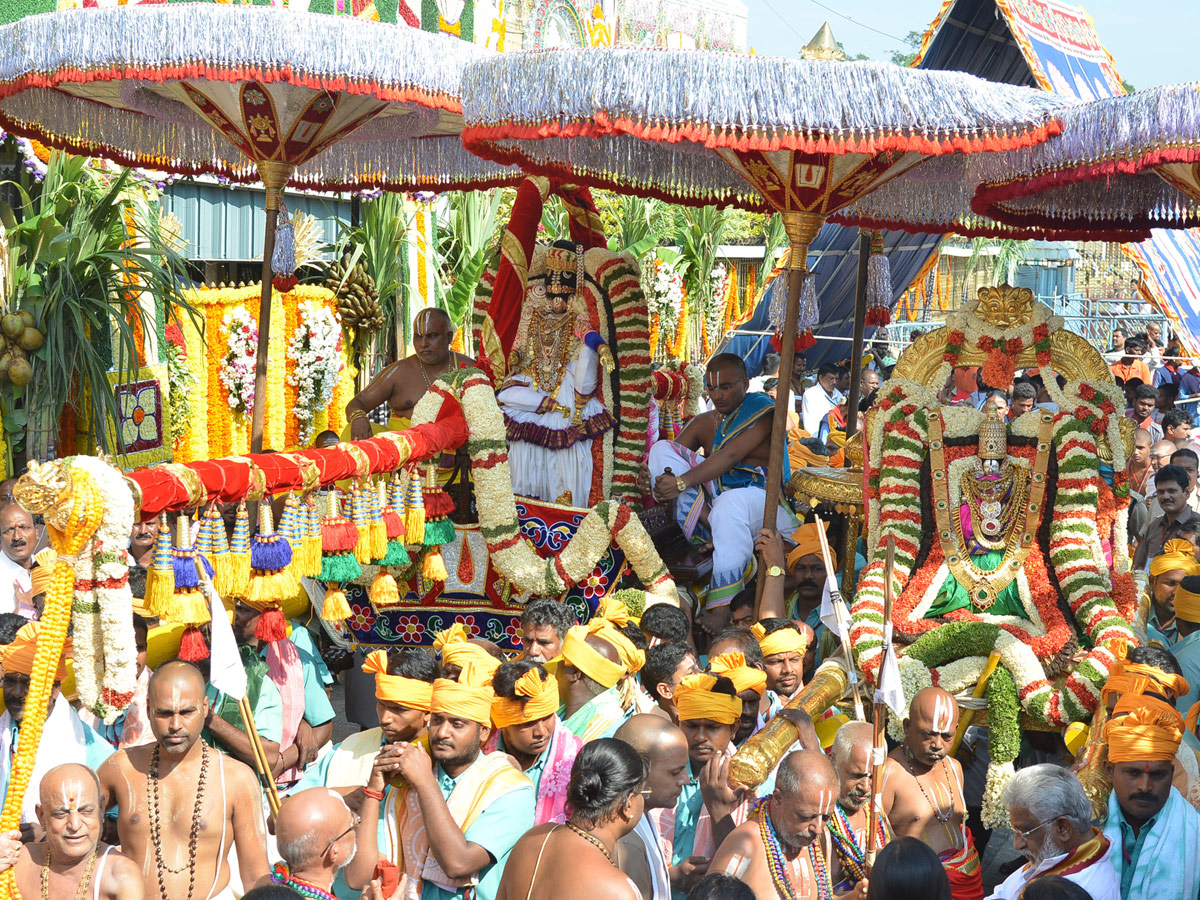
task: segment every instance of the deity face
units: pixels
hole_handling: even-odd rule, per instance
[[[444,366],[450,355],[450,345],[453,338],[453,328],[445,314],[434,310],[423,310],[414,321],[413,347],[416,355],[424,366]]]
[[[734,726],[724,724],[707,719],[692,719],[680,721],[680,727],[687,739],[689,757],[692,762],[693,771],[698,772],[701,767],[711,759],[720,756],[727,749],[733,738]]]
[[[416,739],[428,722],[429,714],[419,709],[412,709],[391,701],[377,700],[377,715],[384,738],[388,743],[410,742]]]

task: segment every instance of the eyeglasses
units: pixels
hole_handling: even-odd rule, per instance
[[[1025,830],[1013,829],[1014,835],[1019,835],[1023,841],[1028,841],[1031,835],[1043,828],[1057,821],[1057,817],[1045,821],[1029,829]]]
[[[360,819],[358,814],[351,812],[351,823],[349,827],[329,842],[322,851],[320,855],[322,857],[338,842],[358,826]]]

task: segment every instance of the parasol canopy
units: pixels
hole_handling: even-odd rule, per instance
[[[691,51],[590,49],[501,56],[472,63],[463,78],[464,144],[483,157],[540,174],[692,205],[731,205],[780,213],[792,244],[788,303],[771,317],[783,350],[780,371],[790,371],[795,351],[815,343],[812,332],[820,317],[815,289],[806,275],[808,246],[827,217],[934,156],[1012,150],[1036,145],[1056,133],[1063,99],[1034,89],[994,84],[962,73],[916,70],[881,63],[796,60]],[[773,425],[764,525],[773,528],[784,459],[787,392],[779,392]],[[522,84],[537,84],[539,91],[513,90]]]
[[[407,27],[277,8],[195,3],[68,10],[26,17],[0,29],[0,126],[55,148],[180,174],[214,173],[238,181],[261,180],[266,189],[266,218],[255,397],[265,396],[273,253],[281,192],[285,185],[335,190],[374,187],[402,190],[485,187],[517,180],[518,173],[473,158],[461,148],[460,78],[466,65],[491,53],[468,42]],[[253,404],[252,450],[262,450],[264,403]]]

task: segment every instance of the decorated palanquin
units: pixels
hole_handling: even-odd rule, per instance
[[[976,685],[993,650],[1001,663],[986,684],[991,755],[984,818],[1003,821],[998,792],[1010,772],[1020,744],[1020,711],[1030,724],[1056,729],[1091,717],[1112,664],[1135,639],[1129,624],[1136,612],[1136,591],[1128,558],[1125,401],[1102,357],[1090,344],[1073,334],[1026,290],[1004,286],[980,290],[979,297],[948,317],[946,325],[918,339],[901,357],[866,424],[867,545],[870,553],[853,606],[851,635],[856,661],[870,682],[878,675],[883,639],[885,547],[895,543],[893,630],[906,697],[933,683],[956,693]],[[1037,368],[1058,411],[1036,408],[1007,424],[971,407],[943,405],[939,397],[955,366],[980,366],[986,384],[1008,386],[1016,370]]]

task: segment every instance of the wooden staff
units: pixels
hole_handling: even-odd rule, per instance
[[[831,554],[822,522],[818,516],[814,516],[830,594],[831,602],[838,625],[839,637],[847,666],[847,671],[853,698],[856,721],[865,721],[864,708],[860,690],[857,668],[854,662],[849,635],[849,618],[846,612],[845,603],[837,586],[837,580]]]
[[[973,698],[978,699],[983,697],[990,679],[1000,661],[1000,652],[993,649],[989,655],[972,694]],[[973,721],[977,711],[968,709],[961,712],[957,728],[947,755],[952,757],[956,755],[967,730]]]
[[[238,699],[238,705],[252,750],[257,771],[264,781],[267,798],[273,816],[277,816],[280,808],[280,800],[274,778],[266,759],[260,736],[257,732],[252,711],[246,697]],[[217,609],[224,615],[224,604],[216,594],[215,589],[197,554],[194,561],[202,591],[209,604],[210,610]]]
[[[877,678],[875,701],[873,705],[873,747],[871,759],[871,790],[868,814],[868,833],[866,863],[868,870],[874,863],[878,849],[878,834],[882,803],[883,775],[887,757],[886,728],[887,705],[880,699],[879,686],[888,658],[892,652],[891,639],[891,621],[893,606],[893,577],[895,550],[894,538],[888,537],[884,575],[884,621],[883,642]]]

